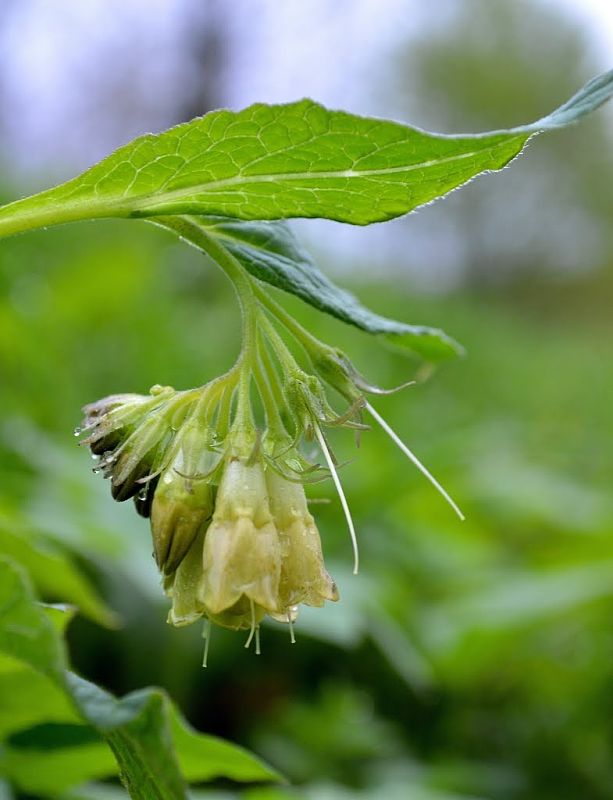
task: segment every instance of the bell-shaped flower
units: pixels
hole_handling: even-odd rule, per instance
[[[285,479],[274,471],[269,469],[266,475],[266,480],[271,510],[281,546],[281,572],[279,586],[279,607],[287,614],[292,607],[302,603],[313,606],[322,606],[326,600],[334,601],[338,600],[338,590],[333,580],[325,569],[319,533],[313,517],[308,510],[304,488],[302,484]]]
[[[221,479],[212,521],[206,533],[203,552],[203,580],[200,597],[210,617],[232,609],[244,597],[252,609],[258,606],[267,611],[278,612],[278,597],[281,568],[281,549],[278,536],[270,510],[263,466],[258,459],[253,463],[237,458],[231,458],[226,466]],[[239,606],[239,617],[242,611]]]

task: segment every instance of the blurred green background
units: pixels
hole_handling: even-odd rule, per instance
[[[358,242],[349,254],[335,251],[335,225],[310,238],[322,266],[377,311],[407,321],[442,327],[466,346],[469,355],[376,406],[460,503],[468,518],[462,525],[379,429],[364,434],[359,451],[345,432],[332,438],[360,539],[362,573],[352,577],[349,537],[331,486],[319,484],[311,496],[332,501],[314,506],[330,571],[339,581],[341,602],[301,614],[294,646],[282,625],[263,630],[261,657],[244,650],[241,635],[215,630],[207,670],[202,670],[200,629],[171,629],[153,563],[147,522],[116,503],[71,435],[85,403],[118,391],[146,392],[154,382],[188,388],[225,371],[237,353],[240,326],[232,290],[219,270],[157,228],[133,222],[82,224],[0,242],[0,529],[21,530],[72,554],[122,622],[112,631],[81,615],[69,628],[70,651],[76,670],[118,694],[152,683],[166,688],[195,726],[253,748],[298,787],[287,795],[322,800],[348,798],[587,800],[613,799],[613,495],[613,334],[612,115],[602,112],[579,127],[536,141],[518,163],[403,221],[378,229],[366,256],[361,231],[342,230],[342,240]],[[445,15],[423,21],[410,43],[395,43],[363,92],[381,95],[407,119],[438,130],[478,130],[516,124],[545,114],[600,68],[588,32],[549,4],[445,2]],[[370,380],[391,387],[413,376],[416,364],[286,296],[278,298],[319,337],[344,349]],[[194,86],[192,102],[166,108],[169,123],[202,110],[202,85],[216,86],[211,66]],[[26,190],[16,171],[0,188],[7,200]],[[223,36],[225,19],[217,3],[217,36]],[[45,581],[34,576],[46,600]]]

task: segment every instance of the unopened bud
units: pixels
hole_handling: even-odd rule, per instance
[[[151,526],[156,563],[162,572],[171,573],[177,568],[200,531],[211,517],[213,506],[213,489],[204,479],[183,477],[171,466],[161,477],[156,489],[151,509]]]
[[[154,472],[156,463],[160,452],[165,450],[172,434],[168,422],[163,413],[153,411],[138,427],[136,431],[124,445],[116,458],[112,462],[111,471],[111,485],[112,495],[115,500],[122,502],[136,495],[145,488],[144,480]]]

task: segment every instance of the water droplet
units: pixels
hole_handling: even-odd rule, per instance
[[[92,470],[93,473],[96,474],[100,473],[102,471],[102,467],[98,465],[98,466],[93,467]]]
[[[82,432],[83,429],[80,427],[75,427],[75,429],[73,431],[73,435],[76,437],[80,436]]]
[[[140,501],[145,501],[147,498],[148,491],[146,487],[140,491],[137,496]]]
[[[171,394],[175,391],[172,386],[156,384],[151,386],[149,391],[152,396],[167,394]]]
[[[94,453],[92,453],[91,456],[92,460],[96,462],[98,462],[100,459],[100,455],[98,455]]]

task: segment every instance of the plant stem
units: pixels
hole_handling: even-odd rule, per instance
[[[286,329],[304,348],[309,355],[315,349],[320,349],[326,346],[302,326],[286,311],[268,295],[256,281],[252,281],[254,293],[259,301]]]
[[[236,365],[240,370],[236,416],[233,424],[238,432],[253,431],[254,422],[251,404],[251,386],[252,374],[257,367],[257,332],[258,304],[253,292],[253,284],[243,267],[231,253],[205,231],[197,221],[187,216],[158,218],[153,220],[156,224],[173,231],[186,241],[204,252],[223,270],[234,286],[240,304],[242,323],[242,346]]]
[[[255,310],[255,300],[252,282],[245,270],[235,257],[213,237],[209,236],[200,224],[189,216],[162,216],[150,220],[152,223],[173,231],[186,241],[199,249],[209,256],[225,273],[232,283],[237,294],[243,316],[244,338],[252,337],[255,326],[254,314]],[[248,342],[249,347],[253,344]]]
[[[32,198],[28,197],[8,204],[0,209],[0,238],[7,237],[29,231],[71,222],[119,216],[124,218],[128,213],[111,213],[108,204],[104,206],[65,204],[58,202],[33,207]],[[37,200],[43,195],[36,195]]]
[[[255,363],[254,375],[256,383],[266,415],[267,427],[271,433],[281,435],[286,433],[279,411],[278,405],[266,371],[258,354]]]
[[[261,320],[262,329],[272,346],[282,369],[289,374],[296,371],[302,373],[303,371],[291,352],[270,320],[267,316],[262,315]]]
[[[272,360],[266,339],[261,329],[258,329],[258,361],[263,371],[277,406],[281,408],[285,402],[282,388],[278,372]]]

